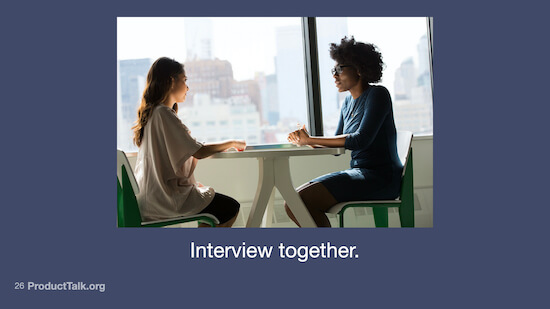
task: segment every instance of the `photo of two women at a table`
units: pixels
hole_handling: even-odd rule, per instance
[[[403,167],[397,153],[395,125],[390,94],[384,86],[375,84],[381,80],[383,67],[382,56],[375,44],[356,41],[353,37],[344,37],[339,42],[330,44],[330,55],[335,63],[332,74],[337,90],[348,94],[341,108],[339,122],[334,137],[311,137],[306,127],[302,126],[288,133],[287,141],[299,146],[344,148],[351,151],[351,161],[349,169],[320,176],[295,189],[318,227],[331,227],[325,212],[336,204],[349,201],[366,201],[376,199],[395,199],[399,194]],[[232,227],[239,213],[240,203],[226,194],[215,192],[214,188],[196,182],[193,173],[199,160],[232,148],[246,152],[246,140],[232,140],[210,143],[200,143],[191,134],[186,126],[176,114],[179,103],[184,102],[189,89],[184,66],[171,58],[163,57],[156,60],[150,67],[133,132],[133,141],[139,148],[134,172],[140,190],[136,197],[143,222],[167,219],[184,215],[211,214],[219,220],[218,227]],[[300,225],[285,202],[286,213],[296,224]]]

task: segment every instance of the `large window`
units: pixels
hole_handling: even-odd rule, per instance
[[[432,134],[433,129],[430,57],[429,52],[427,19],[420,17],[394,18],[316,18],[319,56],[319,62],[323,123],[323,131],[325,136],[334,135],[339,115],[339,111],[344,99],[349,93],[339,93],[334,85],[334,80],[330,72],[335,63],[329,56],[329,43],[339,43],[344,36],[354,36],[357,41],[373,43],[377,46],[382,54],[385,67],[380,84],[386,87],[390,92],[393,102],[393,109],[397,129],[414,131],[415,135]]]
[[[138,18],[128,17],[117,19],[117,56],[118,70],[117,127],[117,147],[128,152],[138,151],[132,142],[132,127],[136,119],[137,110],[149,67],[159,57],[170,57],[184,64],[190,89],[186,102],[179,105],[179,116],[199,141],[208,142],[230,139],[245,139],[249,145],[266,143],[285,142],[287,134],[296,129],[296,124],[309,124],[308,99],[306,95],[306,75],[311,73],[305,71],[302,18]],[[417,134],[431,134],[433,129],[432,104],[426,18],[317,18],[318,60],[323,118],[314,120],[322,123],[324,135],[333,135],[344,95],[336,91],[330,70],[334,65],[328,54],[329,43],[338,42],[344,36],[354,36],[357,40],[374,43],[380,48],[386,67],[381,84],[388,88],[392,96],[397,129],[409,129]]]
[[[127,151],[137,151],[132,142],[131,127],[136,120],[137,110],[149,67],[158,58],[164,56],[172,58],[184,64],[190,89],[185,102],[179,105],[179,116],[199,141],[208,142],[230,139],[244,139],[250,144],[285,142],[288,132],[295,130],[297,123],[307,123],[304,60],[301,18],[117,18],[118,95],[118,126],[117,147]]]

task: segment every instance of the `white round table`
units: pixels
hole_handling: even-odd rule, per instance
[[[290,174],[289,157],[294,156],[327,155],[337,155],[346,153],[344,148],[312,148],[305,146],[300,147],[290,144],[268,144],[264,145],[248,146],[245,151],[240,152],[236,151],[221,152],[210,157],[213,158],[258,158],[259,162],[259,177],[257,190],[247,222],[246,227],[260,227],[265,211],[274,188],[277,188],[294,215],[302,227],[317,227],[299,195],[296,191],[292,183]]]

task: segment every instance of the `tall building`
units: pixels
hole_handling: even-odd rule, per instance
[[[120,62],[117,61],[117,109],[116,113],[117,117],[117,148],[120,149],[126,149],[123,147],[121,147],[122,141],[128,137],[123,137],[121,134],[124,129],[122,113],[121,96],[120,75]]]
[[[213,59],[213,49],[212,45],[213,29],[212,20],[205,18],[185,18],[184,24],[187,61]]]
[[[138,105],[145,86],[147,74],[151,64],[151,59],[145,59],[119,60],[120,70],[120,85],[121,91],[122,113],[124,119],[131,119],[136,117],[136,105]]]
[[[187,96],[187,103],[193,104],[195,94],[204,93],[208,94],[214,98],[229,98],[232,94],[232,88],[234,83],[232,66],[230,62],[226,60],[201,60],[187,61],[184,65],[190,90]]]
[[[249,99],[249,103],[255,106],[257,111],[259,112],[261,117],[263,112],[260,87],[256,80],[247,80],[243,81],[235,81],[232,86],[232,97],[246,97]]]
[[[259,85],[256,80],[238,81],[234,80],[232,66],[230,62],[226,60],[212,59],[214,60],[199,60],[186,62],[184,66],[188,80],[189,90],[186,101],[186,105],[195,104],[194,96],[200,94],[207,94],[212,98],[218,98],[223,99],[234,98],[240,96],[246,96],[250,99],[250,103],[256,106],[256,109],[261,112],[262,110],[262,103]]]
[[[302,40],[302,34],[300,26],[287,26],[277,28],[276,33],[276,46],[277,50],[276,59],[276,74],[278,91],[277,95],[279,103],[279,117],[282,122],[286,124],[307,123],[306,96],[305,85],[303,81],[304,71]]]
[[[119,138],[117,142],[117,147],[131,151],[136,151],[137,149],[133,144],[132,139],[133,133],[131,129],[137,118],[137,110],[139,106],[142,93],[145,87],[147,74],[152,62],[148,59],[142,59],[120,60],[118,64],[119,68],[118,76],[119,80],[118,86],[119,88],[119,102],[117,112],[117,126],[119,130],[118,134]]]
[[[429,47],[427,37],[428,36],[424,35],[419,39],[418,45],[417,43],[417,48],[419,63],[419,74],[421,75],[428,71],[429,74],[429,59],[430,61],[429,52]]]
[[[431,88],[428,52],[428,46],[426,36],[422,36],[419,40],[417,47],[419,66],[415,67],[412,57],[404,60],[396,71],[394,85],[395,89],[394,98],[394,113],[398,129],[403,128],[419,133],[429,133],[433,132],[433,114]]]
[[[257,73],[255,79],[258,85],[260,90],[262,118],[263,122],[271,126],[273,126],[277,124],[279,120],[279,113],[277,91],[277,76],[274,74],[266,75],[263,73]]]
[[[231,139],[244,139],[250,144],[262,143],[261,126],[262,100],[260,87],[257,80],[234,81],[232,65],[229,61],[216,59],[189,60],[184,64],[188,81],[189,90],[185,104],[180,105],[179,116],[190,129],[194,137],[205,142],[210,142]]]
[[[394,89],[394,95],[396,100],[405,99],[411,99],[412,95],[412,90],[417,84],[417,77],[416,70],[413,59],[412,57],[403,61],[400,66],[395,72]]]
[[[418,53],[419,57],[419,74],[417,82],[418,86],[426,86],[431,87],[430,71],[429,60],[430,60],[428,47],[428,43],[427,36],[423,35],[420,39],[417,48]]]

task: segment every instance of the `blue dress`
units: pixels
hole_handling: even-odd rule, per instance
[[[367,200],[394,199],[398,197],[400,189],[402,166],[397,153],[396,138],[396,131],[390,94],[384,86],[369,86],[357,99],[353,99],[351,95],[346,98],[342,107],[336,135],[349,134],[345,141],[345,148],[352,151],[351,156],[350,169],[323,175],[309,182],[321,182],[335,198],[339,202]]]

